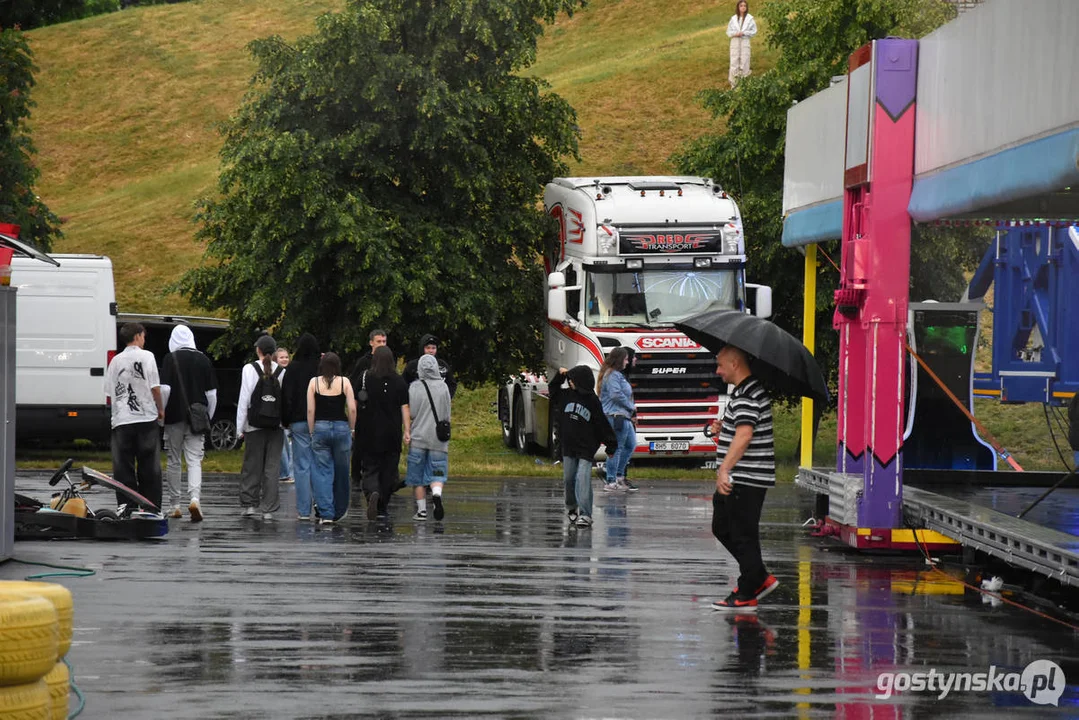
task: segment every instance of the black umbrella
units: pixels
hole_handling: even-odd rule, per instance
[[[750,355],[750,372],[767,387],[778,393],[805,396],[824,402],[829,398],[824,377],[813,356],[800,341],[770,321],[735,310],[708,310],[674,325],[687,336],[716,354],[726,345],[737,347]]]

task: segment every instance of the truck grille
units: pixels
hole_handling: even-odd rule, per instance
[[[698,432],[705,424],[718,416],[721,396],[726,390],[715,375],[715,356],[707,351],[691,352],[637,353],[637,364],[627,377],[633,389],[638,411],[638,431],[683,429]]]

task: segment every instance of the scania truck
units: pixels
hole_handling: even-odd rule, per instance
[[[559,368],[585,364],[597,371],[609,351],[622,345],[634,349],[637,363],[626,375],[634,391],[638,414],[636,457],[683,458],[714,456],[715,445],[704,433],[705,426],[723,411],[727,389],[716,381],[714,355],[674,328],[674,323],[710,308],[738,309],[766,317],[771,315],[771,287],[745,283],[746,260],[742,221],[737,205],[720,186],[707,178],[657,176],[649,177],[557,178],[545,187],[545,211],[556,221],[557,236],[550,239],[544,260],[547,281],[544,376],[521,375],[499,388],[497,407],[505,446],[521,451],[538,450],[560,457],[558,413],[550,405],[546,377],[553,377]]]

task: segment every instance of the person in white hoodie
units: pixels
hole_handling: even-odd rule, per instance
[[[215,371],[208,357],[197,349],[191,329],[185,325],[177,325],[172,331],[169,342],[169,353],[165,356],[160,373],[163,393],[166,398],[164,425],[164,443],[167,459],[165,476],[169,518],[182,518],[181,500],[182,494],[181,480],[184,458],[187,462],[189,502],[188,507],[192,523],[203,519],[200,502],[202,471],[201,467],[205,449],[205,432],[194,432],[191,427],[190,405],[198,403],[206,405],[208,420],[213,418],[217,402],[217,380]]]
[[[749,13],[748,2],[744,0],[739,0],[736,5],[736,11],[729,21],[726,32],[730,40],[730,59],[729,80],[730,86],[734,89],[740,77],[746,77],[751,74],[750,63],[750,39],[756,35],[758,30],[754,17]]]

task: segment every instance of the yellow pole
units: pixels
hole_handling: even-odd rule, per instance
[[[815,350],[816,284],[817,254],[817,244],[809,244],[805,250],[803,321],[803,343],[812,354]],[[801,416],[801,448],[800,465],[807,468],[813,466],[813,400],[803,397]]]

